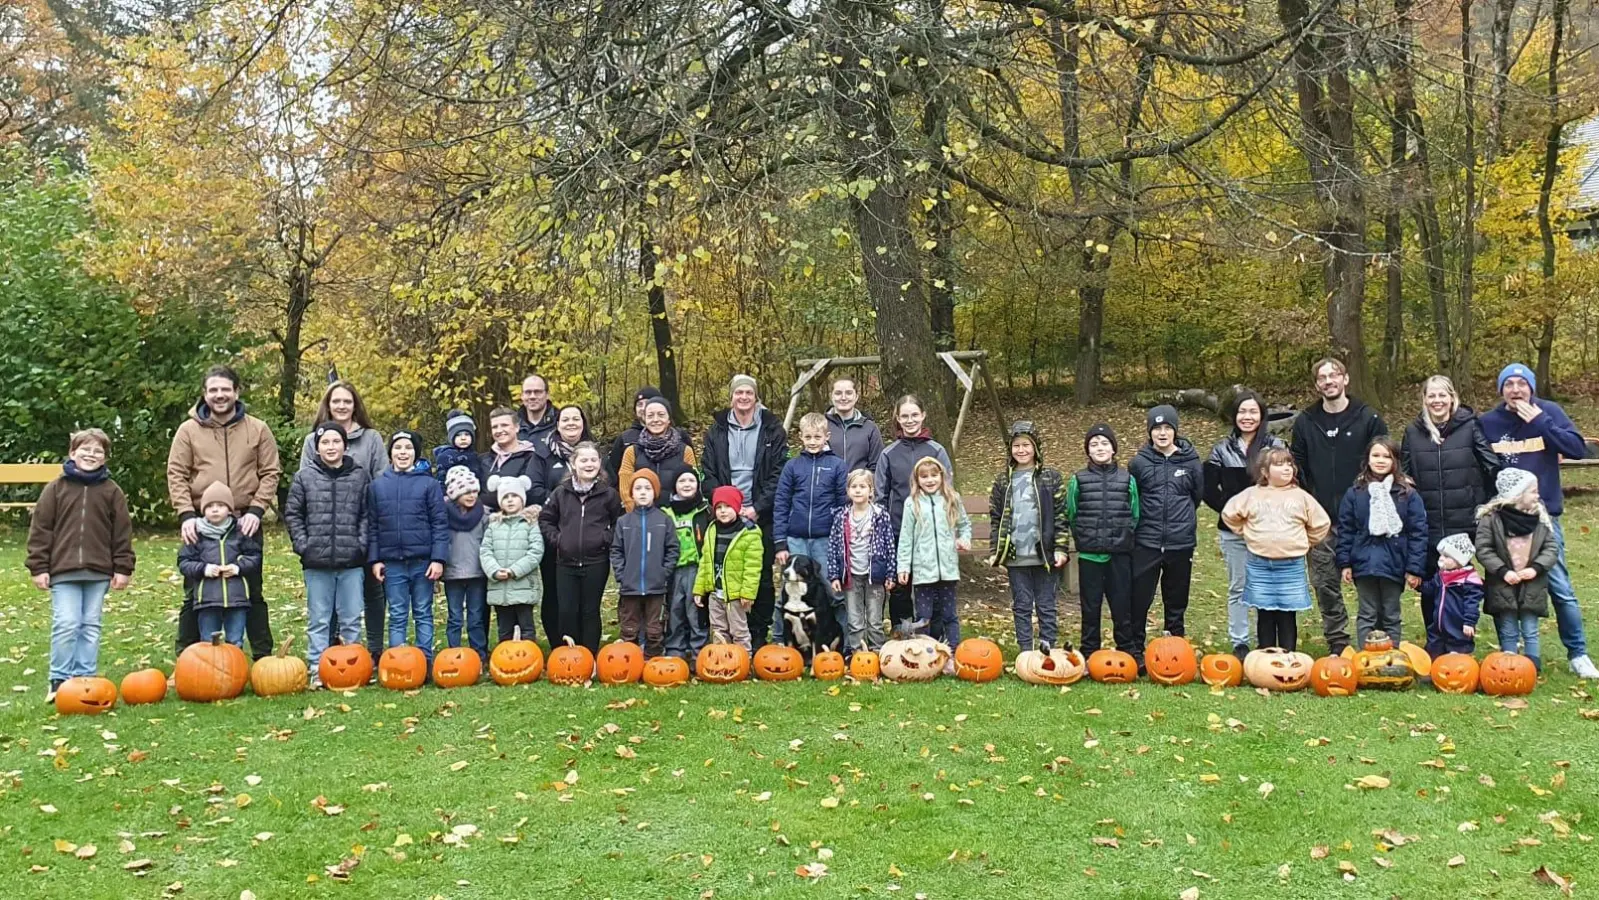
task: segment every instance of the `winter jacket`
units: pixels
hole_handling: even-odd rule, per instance
[[[539,515],[539,525],[547,550],[552,548],[558,565],[577,566],[608,562],[615,524],[624,511],[617,490],[604,481],[598,481],[586,492],[578,492],[569,478],[553,490]]]
[[[529,506],[541,506],[547,502],[548,496],[567,476],[570,470],[569,461],[556,454],[552,444],[559,439],[558,432],[552,431],[534,445],[534,471],[529,473],[533,484],[526,499]],[[593,439],[586,429],[580,437],[579,443]],[[612,484],[616,484],[615,472],[610,470]]]
[[[1443,442],[1435,444],[1428,429],[1425,410],[1406,429],[1401,448],[1401,467],[1413,481],[1426,509],[1430,542],[1434,544],[1445,535],[1474,532],[1476,509],[1493,494],[1495,479],[1501,466],[1498,456],[1492,449],[1473,411],[1462,405],[1451,418],[1438,428]]]
[[[1139,485],[1129,472],[1113,463],[1102,465],[1092,464],[1072,476],[1067,487],[1068,518],[1074,542],[1080,554],[1130,553],[1134,545],[1134,533],[1141,514]]]
[[[1070,537],[1066,483],[1058,469],[1043,467],[1041,456],[1032,468],[1032,481],[1037,498],[1041,557],[1046,565],[1054,567],[1053,553],[1069,553]],[[1018,548],[1011,543],[1014,533],[1012,496],[1015,468],[1013,464],[995,478],[990,492],[989,515],[992,526],[991,541],[993,552],[990,558],[990,565],[1003,566],[1018,556]]]
[[[1559,550],[1550,522],[1540,522],[1531,533],[1528,566],[1535,570],[1536,578],[1516,585],[1509,585],[1504,578],[1511,566],[1511,555],[1503,522],[1499,515],[1488,511],[1478,519],[1475,539],[1477,558],[1483,568],[1485,587],[1484,611],[1490,615],[1532,615],[1546,618],[1549,613],[1548,571],[1559,562]]]
[[[386,471],[371,483],[368,492],[368,563],[410,560],[426,560],[443,564],[448,556],[450,537],[442,488],[425,462],[418,462],[412,469],[402,472],[392,469]]]
[[[345,457],[337,470],[330,469],[319,458],[295,474],[283,514],[293,548],[305,569],[345,569],[362,567],[367,559],[369,534],[366,506],[370,481],[369,473],[349,457]]]
[[[541,604],[543,589],[540,562],[545,551],[545,545],[538,526],[522,514],[512,515],[494,513],[486,516],[479,556],[480,565],[487,579],[487,603],[494,606]],[[498,581],[494,576],[500,569],[509,569],[512,576],[508,581]]]
[[[1269,559],[1290,559],[1306,556],[1312,546],[1324,540],[1331,530],[1331,519],[1312,495],[1296,486],[1278,487],[1256,485],[1246,489],[1228,501],[1222,512],[1223,521],[1229,529],[1243,538],[1250,553]]]
[[[843,460],[825,447],[820,453],[801,452],[785,464],[778,481],[774,511],[774,544],[779,549],[784,549],[788,538],[809,539],[829,537],[834,512],[849,503],[846,493],[847,472]]]
[[[526,407],[519,407],[517,411],[518,436],[519,440],[537,445],[547,435],[555,430],[558,420],[557,411],[554,404],[547,404],[544,413],[537,422],[529,420]]]
[[[1587,446],[1564,410],[1557,403],[1536,396],[1532,400],[1543,412],[1528,423],[1502,404],[1483,414],[1480,423],[1486,438],[1504,466],[1525,469],[1538,477],[1540,497],[1551,517],[1559,517],[1564,509],[1558,458],[1582,459],[1586,456]]]
[[[655,472],[660,485],[660,492],[656,499],[658,504],[663,496],[668,497],[673,493],[678,476],[686,472],[698,472],[696,466],[697,460],[693,449],[685,443],[675,456],[658,462],[650,460],[636,444],[625,448],[616,484],[622,496],[624,508],[630,511],[633,507],[631,496],[631,483],[636,472],[646,470]]]
[[[1475,629],[1479,619],[1484,593],[1483,584],[1472,569],[1468,580],[1464,580],[1445,586],[1443,582],[1444,573],[1440,571],[1421,585],[1420,594],[1422,604],[1433,612],[1428,630],[1428,650],[1432,651],[1447,644],[1455,646],[1472,643],[1475,638],[1466,636],[1463,629],[1468,625]]]
[[[1197,543],[1197,510],[1203,496],[1203,467],[1193,446],[1186,438],[1178,437],[1175,451],[1169,456],[1161,453],[1150,443],[1142,447],[1127,467],[1138,487],[1140,513],[1135,532],[1136,546],[1164,551],[1193,549]]]
[[[723,587],[726,599],[730,601],[754,601],[763,580],[771,575],[764,565],[763,544],[759,527],[754,523],[740,517],[731,527],[714,521],[706,531],[700,552],[701,563],[696,576],[693,590],[696,595],[709,595],[714,591],[716,579],[715,554],[718,529],[728,527],[739,528],[727,550],[723,563]]]
[[[663,510],[671,519],[679,541],[679,553],[677,563],[679,568],[697,564],[699,560],[700,546],[712,520],[709,505],[701,495],[687,500],[669,500]]]
[[[436,478],[443,484],[450,469],[458,466],[467,468],[479,479],[480,489],[487,487],[488,465],[476,450],[458,448],[451,445],[442,445],[434,448],[432,456],[432,467]]]
[[[757,414],[760,424],[752,490],[744,502],[753,507],[762,521],[769,521],[773,515],[777,483],[788,455],[787,436],[778,417],[765,407],[757,407]],[[729,409],[716,413],[706,434],[704,451],[701,461],[704,477],[700,492],[709,497],[716,487],[733,484],[729,445],[729,418],[733,412]]]
[[[262,563],[262,547],[259,534],[247,537],[239,530],[236,518],[230,518],[226,532],[216,538],[202,532],[196,543],[181,545],[178,555],[178,568],[188,585],[194,586],[194,608],[247,608],[250,604],[244,576],[260,572]],[[204,576],[207,565],[236,564],[240,570],[238,575],[226,578]]]
[[[166,470],[167,484],[171,506],[181,521],[199,516],[197,505],[203,490],[214,482],[226,483],[233,492],[235,512],[261,515],[275,503],[281,469],[277,443],[269,427],[260,419],[247,415],[244,402],[236,402],[233,415],[225,422],[217,421],[202,400],[176,431],[169,452]]]
[[[680,548],[675,526],[671,518],[659,508],[652,506],[627,512],[617,522],[615,539],[610,550],[610,560],[620,596],[663,596],[669,593],[674,571],[678,563]]]
[[[481,549],[484,532],[490,515],[480,503],[464,513],[456,503],[446,501],[446,516],[450,534],[450,543],[443,576],[445,581],[465,580],[484,577],[481,561]]]
[[[911,495],[911,475],[916,464],[928,456],[937,459],[943,466],[947,477],[953,477],[953,468],[945,447],[929,437],[902,437],[887,445],[879,457],[875,467],[875,501],[889,512],[896,537],[901,531],[905,500]]]
[[[490,490],[488,486],[488,478],[497,475],[505,479],[527,475],[531,484],[527,494],[528,504],[532,504],[533,496],[548,494],[538,479],[541,473],[532,446],[520,446],[501,461],[493,449],[482,454],[481,459],[485,474],[480,476],[481,492],[479,502],[483,503],[487,511],[493,512],[499,509],[497,492]]]
[[[1347,491],[1340,505],[1335,556],[1338,569],[1352,569],[1355,578],[1372,577],[1403,583],[1406,575],[1420,576],[1425,573],[1429,546],[1426,509],[1418,492],[1396,484],[1389,490],[1403,527],[1399,535],[1388,537],[1374,537],[1369,531],[1371,500],[1366,486],[1356,485]]]
[[[873,503],[872,508],[870,542],[868,548],[869,561],[868,584],[881,584],[895,576],[898,549],[891,518],[883,506]],[[853,578],[850,552],[852,535],[851,506],[847,505],[835,512],[829,537],[827,571],[829,581],[838,581],[847,588]]]
[[[375,429],[352,424],[347,433],[345,455],[367,471],[369,478],[374,478],[389,467],[388,451],[382,434]],[[303,442],[299,462],[299,469],[303,469],[313,464],[318,457],[314,442],[315,434],[307,434]]]
[[[643,429],[643,423],[635,419],[625,430],[614,439],[605,460],[605,467],[613,483],[620,484],[619,480],[622,462],[625,451],[636,444]],[[687,429],[678,426],[677,429],[686,447],[691,447],[692,443]],[[671,490],[663,481],[663,488],[669,496]],[[552,486],[559,481],[553,481],[548,483]],[[587,435],[583,440],[592,440]]]
[[[1291,450],[1298,472],[1298,484],[1314,497],[1329,517],[1336,516],[1344,493],[1353,483],[1362,468],[1368,447],[1375,438],[1388,435],[1388,427],[1378,413],[1352,396],[1345,410],[1337,415],[1327,413],[1319,401],[1296,415],[1293,427]]]
[[[1269,434],[1262,427],[1246,453],[1241,444],[1241,433],[1234,429],[1231,435],[1215,444],[1203,468],[1204,483],[1204,503],[1218,514],[1218,529],[1230,531],[1219,515],[1228,501],[1246,489],[1256,484],[1253,468],[1265,452],[1272,449],[1286,449],[1286,445],[1279,439]]]
[[[872,418],[857,408],[852,418],[845,420],[834,409],[829,409],[824,415],[828,422],[829,434],[829,449],[843,461],[846,474],[859,469],[873,469],[884,450],[884,443],[880,428]]]
[[[132,541],[132,526],[125,493],[103,467],[92,473],[79,473],[73,463],[64,465],[64,474],[46,485],[32,511],[27,546],[26,567],[31,575],[56,574],[86,570],[109,576],[116,574],[132,575],[136,562]]]
[[[948,502],[943,496],[920,493],[905,500],[897,546],[896,572],[909,574],[911,584],[927,584],[942,581],[958,581],[960,576],[957,540],[970,542],[972,533],[970,521],[963,504],[956,503],[956,519],[952,527],[948,514]]]

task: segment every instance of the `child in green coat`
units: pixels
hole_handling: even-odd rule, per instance
[[[706,531],[700,554],[701,563],[694,587],[697,605],[708,606],[711,630],[726,640],[740,644],[748,651],[753,649],[747,618],[763,579],[770,574],[764,571],[761,533],[757,524],[738,515],[744,504],[743,492],[730,485],[724,485],[713,490],[712,504],[715,520]]]
[[[487,604],[497,610],[499,640],[509,640],[520,627],[522,640],[532,640],[535,636],[533,610],[542,601],[542,579],[538,577],[545,546],[538,526],[524,511],[530,480],[525,476],[506,477],[494,475],[489,477],[487,489],[497,494],[500,509],[491,515],[484,529],[480,553],[481,565],[488,580]]]
[[[712,521],[709,506],[701,492],[698,473],[691,469],[679,473],[668,501],[662,506],[675,528],[679,543],[679,553],[668,603],[668,618],[665,641],[667,655],[687,660],[695,659],[707,640],[706,609],[695,600],[695,585],[698,579],[701,546]]]

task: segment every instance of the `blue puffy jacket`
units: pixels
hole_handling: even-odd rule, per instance
[[[835,512],[847,504],[845,463],[828,448],[819,453],[804,452],[786,462],[779,478],[775,496],[773,527],[774,544],[780,549],[785,549],[787,538],[816,539],[829,537]]]
[[[442,488],[425,462],[420,462],[406,473],[390,469],[382,473],[369,487],[368,518],[368,563],[423,559],[444,563],[448,558],[451,537]]]
[[[1336,564],[1339,569],[1352,569],[1354,577],[1375,577],[1403,583],[1407,574],[1421,576],[1426,570],[1428,534],[1425,506],[1418,491],[1396,485],[1391,492],[1396,510],[1403,524],[1403,529],[1399,535],[1381,538],[1369,534],[1370,496],[1364,485],[1356,485],[1346,492],[1340,505],[1337,535]]]

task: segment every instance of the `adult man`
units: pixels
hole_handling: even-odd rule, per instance
[[[517,425],[519,438],[531,444],[537,444],[556,427],[555,409],[551,406],[547,380],[542,375],[530,374],[522,381],[521,392],[522,408],[518,414]]]
[[[206,488],[218,482],[230,488],[240,531],[246,535],[258,534],[265,511],[274,502],[281,471],[276,440],[266,423],[247,414],[245,404],[238,399],[240,383],[237,374],[226,366],[214,366],[204,374],[202,398],[174,435],[167,462],[167,484],[172,508],[179,518],[181,538],[186,545],[198,541],[199,501]],[[245,628],[255,660],[272,654],[273,642],[259,571],[244,576],[250,604]],[[178,624],[177,652],[200,639],[193,588],[187,586]]]
[[[1346,394],[1349,381],[1346,366],[1335,358],[1324,358],[1315,364],[1313,372],[1320,401],[1300,413],[1294,421],[1291,448],[1301,486],[1315,497],[1334,524],[1324,541],[1311,547],[1309,558],[1311,580],[1323,620],[1323,629],[1331,654],[1338,655],[1349,644],[1348,617],[1342,594],[1341,575],[1335,564],[1338,513],[1342,497],[1360,472],[1367,449],[1374,438],[1387,435],[1388,427],[1376,411]]]
[[[843,377],[833,381],[831,393],[832,407],[825,413],[830,433],[829,448],[842,460],[846,474],[857,469],[873,469],[881,455],[884,445],[879,426],[868,416],[857,408],[858,392],[854,379]]]
[[[763,545],[764,576],[748,620],[752,645],[758,647],[765,643],[773,623],[774,593],[771,570],[776,551],[773,534],[773,516],[776,486],[788,453],[787,436],[778,417],[759,403],[756,380],[745,373],[733,376],[730,385],[730,408],[715,414],[705,437],[703,493],[708,495],[723,484],[739,488],[746,500],[740,515],[759,523]],[[779,620],[777,637],[781,637],[781,624]]]
[[[1496,380],[1503,402],[1480,416],[1481,427],[1505,466],[1526,470],[1537,477],[1539,495],[1553,521],[1560,561],[1548,572],[1548,590],[1554,608],[1559,636],[1566,649],[1572,673],[1582,678],[1599,678],[1599,671],[1587,654],[1582,617],[1566,565],[1564,534],[1560,521],[1563,508],[1559,457],[1581,458],[1586,455],[1585,442],[1559,404],[1536,396],[1536,375],[1523,364],[1514,363],[1503,369]]]

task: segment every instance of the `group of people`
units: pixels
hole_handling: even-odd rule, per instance
[[[410,642],[433,656],[435,591],[443,584],[448,646],[468,646],[487,660],[489,611],[495,611],[498,639],[544,637],[599,649],[603,592],[616,579],[621,638],[690,661],[713,634],[751,648],[787,640],[772,570],[804,556],[820,571],[848,652],[882,646],[885,621],[911,623],[952,644],[961,638],[955,592],[972,531],[946,451],[930,434],[921,402],[909,394],[895,402],[892,442],[859,407],[855,382],[836,379],[829,410],[800,418],[798,454],[747,374],[731,379],[728,408],[714,414],[697,451],[658,390],[637,391],[634,423],[602,454],[580,405],[552,405],[547,380],[533,374],[523,381],[520,406],[490,412],[488,449],[479,453],[477,422],[457,409],[444,416],[444,443],[431,448],[411,429],[381,438],[353,385],[339,380],[325,389],[281,513],[304,574],[311,670],[333,640],[366,643],[372,652]],[[1243,391],[1232,402],[1233,429],[1202,462],[1169,405],[1149,410],[1146,441],[1123,469],[1115,431],[1101,423],[1084,435],[1084,466],[1069,477],[1044,465],[1040,435],[1029,421],[1011,426],[1008,464],[991,486],[992,564],[1007,570],[1020,648],[1059,644],[1056,597],[1061,571],[1077,553],[1084,653],[1100,648],[1102,611],[1109,606],[1114,644],[1142,661],[1147,619],[1158,591],[1164,632],[1184,635],[1200,504],[1216,510],[1229,581],[1229,636],[1238,655],[1251,649],[1248,609],[1256,609],[1255,645],[1292,648],[1313,594],[1333,653],[1351,642],[1341,583],[1353,582],[1358,600],[1355,641],[1376,629],[1399,633],[1402,592],[1420,587],[1430,647],[1439,653],[1470,646],[1480,612],[1493,615],[1501,644],[1539,659],[1537,619],[1552,605],[1575,674],[1599,678],[1586,654],[1580,613],[1564,565],[1558,457],[1583,455],[1584,443],[1558,405],[1536,397],[1533,373],[1512,364],[1497,379],[1504,403],[1477,418],[1441,375],[1425,383],[1423,412],[1396,443],[1378,413],[1348,395],[1344,364],[1328,358],[1314,368],[1319,401],[1296,417],[1291,448],[1269,433],[1262,398]],[[247,412],[231,369],[207,371],[201,400],[173,437],[166,478],[182,541],[178,563],[185,582],[176,649],[218,632],[261,658],[274,648],[261,582],[263,517],[275,502],[282,469],[271,429]],[[125,496],[107,474],[108,436],[90,428],[72,435],[62,476],[46,487],[34,512],[26,563],[37,585],[53,594],[50,684],[95,671],[103,597],[129,583],[135,563]]]

